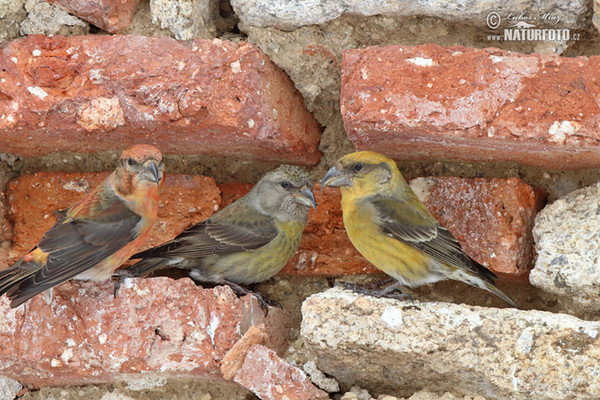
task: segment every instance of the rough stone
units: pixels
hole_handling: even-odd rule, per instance
[[[592,311],[600,309],[600,300],[597,289],[600,282],[600,262],[598,256],[600,252],[600,233],[598,229],[600,222],[599,208],[600,200],[600,183],[573,192],[545,207],[536,217],[533,233],[537,255],[535,265],[530,275],[531,284],[546,291],[562,297],[558,299],[568,303],[573,302],[581,308]]]
[[[536,214],[542,207],[545,196],[517,178],[465,179],[457,177],[415,178],[409,184],[440,223],[451,231],[461,244],[466,253],[498,275],[504,281],[528,283],[529,272],[533,265],[534,250],[532,231]]]
[[[201,379],[195,377],[168,381],[165,385],[157,388],[139,391],[131,391],[124,383],[116,384],[108,384],[62,387],[43,387],[38,390],[26,392],[19,400],[141,400],[174,400],[178,399],[195,400],[244,400],[255,399],[251,392],[232,382],[219,381],[214,379]]]
[[[474,395],[456,396],[451,393],[447,392],[441,395],[427,391],[421,391],[414,394],[405,400],[487,400],[483,397],[478,395]],[[381,396],[376,400],[396,400],[397,398],[390,396]],[[404,400],[403,398],[398,400]]]
[[[139,0],[47,0],[50,2],[59,4],[71,13],[110,33],[114,33],[127,28],[131,23],[134,15],[136,11]]]
[[[192,154],[310,165],[315,164],[321,156],[317,148],[320,135],[320,127],[303,105],[301,97],[287,76],[272,63],[256,46],[243,42],[233,43],[216,39],[181,42],[167,38],[149,38],[137,36],[102,36],[98,35],[49,38],[37,35],[11,42],[0,52],[0,66],[7,70],[0,85],[0,147],[5,151],[28,157],[66,150],[80,152],[115,150],[140,142],[154,144],[167,154]]]
[[[234,381],[250,390],[263,400],[283,400],[330,399],[327,394],[313,385],[310,380],[302,370],[290,365],[283,360],[272,350],[264,346],[257,344],[250,348],[242,367],[235,376]]]
[[[12,379],[0,376],[0,399],[11,400],[17,397],[17,393],[24,387],[20,383]]]
[[[179,40],[190,40],[198,37],[209,38],[215,37],[217,32],[215,22],[218,17],[219,7],[219,2],[215,0],[150,0],[150,6],[152,17],[152,21],[164,29],[169,29],[175,36]]]
[[[26,17],[27,14],[25,8],[25,0],[0,0],[0,42],[13,39],[19,36],[20,24]]]
[[[228,286],[205,289],[196,286],[188,277],[177,280],[162,277],[145,279],[127,278],[114,298],[112,281],[102,284],[91,282],[68,282],[55,288],[52,304],[47,304],[41,295],[22,306],[12,310],[6,297],[0,298],[0,374],[16,380],[29,387],[72,385],[137,381],[141,378],[177,379],[188,378],[221,379],[220,362],[228,351],[252,325],[265,324],[269,336],[268,345],[280,352],[285,351],[289,337],[289,314],[283,310],[271,308],[267,317],[254,296],[237,297]]]
[[[310,360],[303,365],[303,370],[307,373],[311,380],[316,386],[325,391],[329,393],[339,392],[340,388],[338,383],[334,378],[329,378],[321,371],[318,368],[315,360]]]
[[[102,182],[109,173],[83,173],[40,172],[21,176],[9,182],[7,189],[9,207],[8,218],[14,226],[13,247],[10,254],[13,262],[36,245],[43,235],[56,221],[56,211],[65,210],[82,198],[84,193],[92,189]],[[154,246],[171,239],[188,226],[206,219],[217,210],[220,199],[219,191],[212,177],[167,174],[161,190],[158,215],[159,219],[153,228],[143,248]]]
[[[592,21],[595,28],[599,31],[600,31],[600,21],[599,17],[600,11],[600,0],[593,0],[593,16]]]
[[[321,24],[347,14],[366,16],[378,15],[395,16],[427,16],[474,25],[483,28],[488,28],[487,17],[493,9],[505,20],[516,13],[527,15],[533,18],[536,26],[555,26],[558,19],[561,27],[580,29],[585,27],[587,14],[589,10],[589,3],[582,0],[571,3],[569,7],[563,7],[563,3],[557,0],[540,4],[515,0],[499,3],[492,0],[463,0],[455,2],[446,2],[414,0],[407,1],[393,0],[382,2],[375,2],[367,0],[321,1],[302,1],[281,3],[276,1],[256,0],[231,0],[232,5],[242,21],[247,24],[260,27],[273,26],[284,29],[292,29],[308,25]],[[541,18],[545,14],[554,18]],[[519,22],[516,20],[508,22]]]
[[[25,7],[28,16],[20,23],[20,31],[21,35],[43,34],[48,36],[59,35],[83,35],[89,33],[89,24],[64,10],[60,7],[51,4],[44,0],[26,0]]]
[[[420,390],[443,392],[448,391],[462,395],[478,394],[488,399],[594,399],[600,397],[599,370],[597,360],[600,355],[599,322],[584,321],[568,315],[537,311],[485,308],[436,302],[425,303],[372,298],[335,288],[308,298],[302,305],[303,318],[301,332],[305,345],[317,356],[319,369],[333,376],[343,385],[355,384],[367,389],[374,395],[387,394],[398,396],[409,396]]]
[[[480,49],[460,47],[446,47],[430,44],[412,47],[400,46],[374,47],[344,51],[341,100],[341,110],[348,136],[359,150],[379,151],[399,160],[419,160],[510,161],[551,169],[572,169],[600,166],[600,136],[596,124],[600,116],[600,80],[596,78],[600,56],[573,58],[534,54],[526,55],[492,48]]]

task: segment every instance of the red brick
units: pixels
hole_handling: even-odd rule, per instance
[[[269,337],[264,330],[264,325],[258,326],[252,325],[241,339],[236,342],[234,346],[230,349],[224,357],[221,363],[221,372],[225,380],[232,380],[244,363],[246,355],[251,347],[257,344],[263,345],[267,343]]]
[[[597,127],[600,116],[600,79],[597,72],[600,67],[600,56],[571,58],[552,55],[527,55],[490,48],[443,47],[429,44],[415,47],[396,46],[353,49],[344,51],[341,99],[341,110],[348,136],[358,149],[378,151],[399,160],[427,160],[450,159],[477,161],[512,161],[552,169],[570,169],[600,166],[600,132]]]
[[[410,183],[412,187],[419,192],[429,210],[441,224],[448,228],[459,241],[467,254],[496,273],[502,281],[528,282],[529,272],[533,265],[534,250],[532,230],[536,214],[542,208],[545,197],[541,192],[533,190],[528,184],[516,178],[500,179],[465,179],[456,177],[417,178]]]
[[[306,400],[329,399],[328,394],[314,386],[310,380],[303,371],[289,364],[277,356],[274,351],[264,346],[258,344],[251,347],[241,368],[233,380],[253,392],[263,400]]]
[[[108,32],[113,33],[126,28],[130,25],[137,8],[138,0],[49,0],[49,2],[59,4],[69,12]]]
[[[245,296],[239,299],[228,286],[206,289],[197,286],[188,278],[176,280],[163,278],[127,279],[122,285],[117,297],[113,297],[113,283],[69,282],[54,289],[52,304],[46,304],[42,296],[37,296],[24,306],[11,310],[6,296],[0,297],[0,374],[16,380],[29,387],[72,385],[92,383],[111,383],[160,375],[167,378],[184,378],[199,377],[221,380],[220,363],[224,356],[251,326],[263,324],[269,327],[267,344],[280,352],[285,351],[289,337],[290,315],[283,310],[271,308],[266,318],[255,297]]]
[[[24,175],[9,182],[7,188],[7,195],[9,202],[9,218],[14,225],[13,249],[11,253],[13,262],[36,245],[43,235],[56,221],[55,211],[67,209],[83,197],[85,192],[96,187],[110,172],[94,173],[39,172],[34,174]],[[171,239],[184,229],[207,218],[214,213],[220,202],[219,190],[212,178],[201,176],[167,174],[161,190],[159,206],[159,218],[145,244],[142,248],[154,246]]]
[[[183,43],[169,38],[155,38],[136,36],[98,36],[49,37],[33,35],[10,42],[1,49],[0,66],[4,71],[0,86],[0,149],[26,157],[66,150],[80,152],[119,150],[132,144],[142,142],[156,145],[165,154],[195,154],[311,165],[319,160],[320,127],[311,114],[305,109],[302,98],[287,75],[275,66],[259,48],[249,43],[199,39]]]

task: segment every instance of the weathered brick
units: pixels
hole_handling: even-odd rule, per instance
[[[265,345],[270,337],[264,331],[264,325],[258,326],[253,325],[245,333],[225,355],[222,360],[221,365],[221,372],[225,380],[232,380],[243,365],[246,356],[251,347],[257,344]]]
[[[0,374],[16,380],[29,387],[72,385],[91,383],[113,383],[138,379],[144,377],[221,379],[220,364],[224,356],[252,325],[265,324],[268,337],[267,344],[279,352],[285,351],[289,337],[290,315],[283,310],[271,308],[266,317],[254,296],[237,297],[229,287],[206,289],[197,286],[188,278],[176,280],[162,277],[126,279],[115,298],[112,283],[68,282],[55,288],[52,304],[47,304],[42,296],[37,296],[24,306],[11,310],[6,296],[0,297]]]
[[[400,160],[429,159],[450,159],[480,161],[512,161],[552,169],[570,169],[600,166],[600,134],[597,126],[600,119],[600,80],[597,75],[600,64],[600,57],[560,57],[555,55],[521,54],[491,48],[479,49],[460,47],[445,47],[429,44],[415,47],[394,46],[347,50],[343,57],[341,108],[348,136],[358,149],[378,151]]]
[[[411,181],[411,186],[419,195],[429,210],[441,224],[448,228],[459,241],[467,254],[496,273],[503,281],[528,282],[529,271],[533,266],[534,249],[532,231],[535,217],[543,205],[545,198],[544,194],[531,188],[528,184],[516,178],[468,179],[456,177],[437,177],[433,178],[419,178]]]
[[[4,72],[0,81],[0,149],[27,157],[58,151],[87,152],[105,150],[121,150],[131,144],[143,142],[155,145],[167,154],[198,154],[310,165],[319,161],[320,126],[304,106],[302,98],[289,78],[268,59],[257,46],[243,42],[235,43],[216,39],[181,42],[172,39],[135,36],[101,36],[49,37],[34,35],[10,42],[0,50],[0,66]]]
[[[43,235],[56,221],[55,211],[67,209],[83,197],[85,192],[90,190],[102,182],[109,173],[83,173],[39,172],[34,174],[24,175],[9,182],[7,188],[7,195],[9,203],[9,220],[14,224],[13,249],[10,256],[13,262],[36,245]],[[219,190],[212,178],[201,176],[167,174],[161,190],[159,205],[159,218],[142,249],[153,246],[171,239],[188,226],[206,219],[215,212],[220,202]]]
[[[48,0],[49,2],[59,4],[71,13],[108,32],[113,33],[126,28],[130,25],[137,8],[138,0]]]
[[[241,368],[234,377],[234,381],[250,390],[263,400],[284,400],[329,399],[327,393],[315,387],[303,371],[289,364],[283,360],[272,350],[258,343],[250,348]]]

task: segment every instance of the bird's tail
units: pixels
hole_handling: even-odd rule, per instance
[[[159,269],[166,267],[168,264],[168,260],[164,258],[144,258],[139,261],[135,264],[127,268],[125,272],[130,276],[138,277],[147,275]]]
[[[510,297],[509,297],[497,287],[494,283],[484,282],[483,282],[485,286],[484,289],[494,294],[502,299],[513,307],[515,308],[519,308]]]
[[[490,276],[478,276],[461,269],[455,269],[449,277],[454,280],[460,281],[468,284],[472,286],[486,290],[494,294],[515,308],[518,308],[514,301],[503,292],[495,285],[494,280],[497,277],[492,272],[486,269],[489,272]]]

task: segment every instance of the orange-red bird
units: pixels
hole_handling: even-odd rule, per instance
[[[51,288],[71,279],[102,281],[109,279],[118,267],[140,248],[145,240],[157,218],[159,188],[163,178],[164,165],[160,151],[152,145],[136,145],[123,152],[115,170],[106,180],[67,211],[63,217],[46,233],[34,249],[6,270],[0,271],[0,296],[6,292],[11,301],[11,307],[15,308],[36,295],[49,289],[47,293],[51,296]]]

